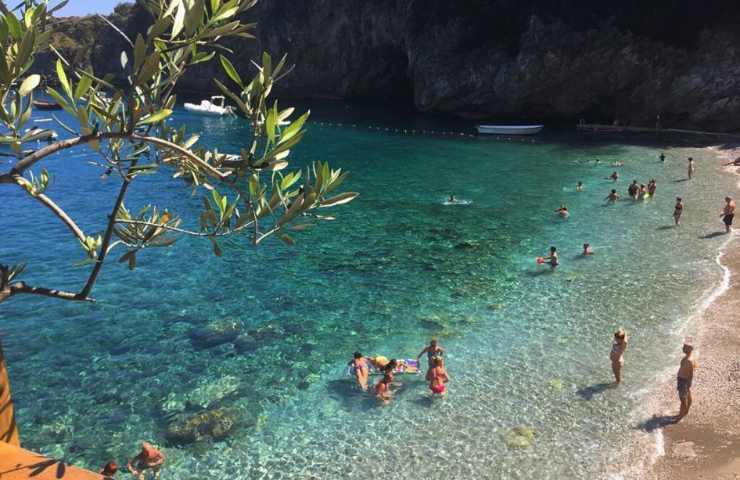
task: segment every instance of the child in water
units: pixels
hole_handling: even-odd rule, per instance
[[[426,373],[426,380],[430,382],[429,387],[433,395],[438,395],[442,396],[446,395],[446,384],[450,379],[442,363],[441,358],[435,356],[432,360],[432,368]]]

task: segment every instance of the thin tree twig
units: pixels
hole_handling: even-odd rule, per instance
[[[14,176],[15,183],[25,191],[32,197],[48,208],[50,210],[59,218],[80,241],[84,243],[86,237],[84,233],[69,215],[44,194],[39,194],[33,195],[25,189],[20,181],[21,176]]]
[[[228,236],[238,232],[251,226],[254,222],[252,221],[238,227],[222,232],[211,233],[205,232],[199,232],[150,222],[135,220],[116,219],[116,224],[117,223],[157,227],[169,231],[183,234],[196,237],[217,237]]]

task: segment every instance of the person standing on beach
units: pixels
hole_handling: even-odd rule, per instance
[[[691,180],[695,172],[695,168],[693,159],[692,157],[688,157],[688,179]]]
[[[624,356],[627,346],[626,334],[624,330],[620,329],[614,333],[614,342],[610,353],[610,357],[612,369],[615,379],[615,384],[620,384],[622,377],[621,373],[624,363]]]
[[[733,221],[736,208],[736,202],[730,197],[725,197],[725,201],[726,203],[723,209],[721,216],[725,225],[726,233],[730,233]]]
[[[680,402],[680,409],[678,414],[675,418],[676,423],[684,418],[689,412],[692,402],[691,389],[694,373],[697,366],[696,361],[691,357],[693,349],[692,345],[688,343],[684,343],[682,350],[685,355],[681,360],[679,369],[677,375],[677,389]]]
[[[659,157],[660,160],[663,164],[665,161],[665,156],[663,152],[662,151]]]
[[[676,199],[676,203],[674,207],[674,208],[673,216],[676,227],[680,224],[680,219],[683,212],[683,206],[684,208],[683,202],[681,197],[677,197]]]

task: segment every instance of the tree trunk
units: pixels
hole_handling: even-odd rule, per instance
[[[20,446],[20,440],[15,418],[13,403],[11,397],[10,384],[8,374],[5,363],[5,356],[0,343],[0,441],[6,442],[16,446]]]

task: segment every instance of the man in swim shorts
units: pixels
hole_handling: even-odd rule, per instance
[[[730,233],[734,218],[736,207],[736,202],[730,197],[725,197],[725,201],[726,203],[723,209],[721,216],[725,225],[726,233]]]
[[[691,389],[694,373],[697,366],[696,361],[691,357],[693,350],[693,346],[687,343],[684,343],[682,350],[685,355],[682,359],[680,365],[677,375],[677,389],[680,402],[680,409],[678,415],[674,418],[677,423],[688,414],[692,403]]]

